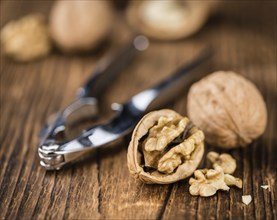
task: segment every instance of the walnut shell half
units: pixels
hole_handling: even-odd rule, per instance
[[[129,172],[136,178],[140,179],[142,182],[150,184],[167,184],[184,179],[192,175],[200,163],[204,153],[204,134],[193,125],[188,118],[184,117],[172,110],[166,109],[150,112],[141,119],[133,131],[132,138],[128,148],[128,153],[127,157]]]

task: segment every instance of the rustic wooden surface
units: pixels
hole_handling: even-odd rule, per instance
[[[268,108],[268,124],[265,134],[246,148],[229,151],[238,160],[238,168],[234,175],[243,179],[243,190],[233,188],[228,192],[218,192],[215,196],[208,198],[191,197],[188,193],[188,180],[169,185],[145,185],[136,181],[129,175],[126,163],[126,153],[129,137],[108,150],[98,150],[91,158],[59,172],[46,172],[39,164],[37,153],[38,135],[47,117],[72,101],[76,90],[89,75],[99,59],[105,55],[106,49],[98,53],[84,56],[68,56],[55,52],[45,59],[26,64],[19,64],[1,57],[1,69],[0,144],[0,219],[7,219],[106,219],[233,219],[277,219],[276,198],[277,125],[276,56],[276,28],[277,12],[276,1],[228,1],[222,7],[218,16],[210,20],[198,34],[183,41],[167,43],[153,41],[149,50],[135,60],[111,85],[104,97],[104,106],[108,107],[110,103],[127,101],[128,97],[162,79],[183,62],[194,57],[199,49],[208,44],[215,45],[216,53],[206,71],[208,73],[219,69],[236,71],[253,81],[262,92]],[[1,27],[8,21],[31,12],[41,12],[47,14],[51,5],[49,1],[1,1]],[[110,47],[116,47],[117,43],[127,38],[127,28],[120,23],[117,28],[117,33]],[[170,107],[183,114],[186,114],[186,93]],[[241,195],[251,194],[254,200],[247,206],[241,202]],[[271,190],[264,190],[260,186],[267,183]],[[213,149],[207,146],[206,151]]]

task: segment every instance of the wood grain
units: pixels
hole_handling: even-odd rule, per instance
[[[185,61],[193,58],[206,44],[215,46],[216,54],[205,70],[205,74],[218,70],[233,70],[252,80],[261,91],[266,102],[268,111],[268,124],[265,134],[246,148],[229,151],[239,163],[235,175],[243,179],[243,190],[232,188],[229,193],[219,192],[214,196],[209,198],[191,197],[188,191],[188,179],[174,184],[161,186],[157,185],[146,185],[136,181],[129,175],[126,163],[126,152],[130,136],[107,149],[99,149],[88,159],[58,172],[46,172],[39,164],[37,153],[38,137],[40,130],[48,116],[65,106],[73,100],[76,90],[89,75],[99,60],[108,52],[108,48],[94,54],[83,56],[68,56],[55,52],[45,59],[25,64],[16,63],[1,56],[0,93],[0,219],[277,219],[276,199],[277,161],[276,139],[277,91],[276,40],[277,24],[277,3],[273,1],[226,1],[220,9],[219,15],[211,19],[199,33],[185,40],[174,42],[151,42],[151,47],[126,68],[111,85],[104,95],[103,104],[105,117],[110,117],[109,105],[113,102],[124,102],[132,95],[164,78]],[[51,6],[51,1],[1,1],[1,27],[8,21],[29,13],[38,11],[47,15]],[[110,47],[115,48],[130,36],[130,32],[125,24],[119,19],[117,30]],[[169,106],[182,114],[186,114],[186,94]],[[247,206],[241,202],[241,195],[251,194],[254,200]],[[270,190],[264,190],[260,186],[264,184],[270,185]],[[215,150],[212,146],[207,146],[206,151]]]

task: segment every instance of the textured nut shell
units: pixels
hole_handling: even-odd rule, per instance
[[[224,148],[234,148],[240,146],[244,146],[248,144],[254,139],[261,135],[264,131],[266,126],[267,116],[266,105],[260,93],[253,83],[241,76],[233,72],[218,71],[206,77],[192,85],[189,91],[187,108],[189,117],[198,127],[204,131],[207,143]]]
[[[100,42],[104,40],[108,35],[111,30],[113,22],[113,12],[110,7],[109,2],[105,1],[57,1],[53,6],[52,10],[50,14],[50,27],[51,35],[53,39],[60,48],[65,51],[85,51],[96,48]]]
[[[127,12],[127,18],[128,22],[133,28],[142,33],[148,36],[156,39],[165,40],[175,40],[189,36],[193,34],[199,30],[203,26],[212,10],[216,9],[217,2],[215,1],[198,2],[188,1],[185,3],[187,7],[186,7],[189,13],[188,18],[182,21],[182,28],[173,28],[172,26],[168,26],[167,29],[160,26],[155,26],[151,25],[146,22],[140,17],[139,10],[142,4],[148,1],[132,1],[128,7]]]
[[[175,173],[169,175],[159,174],[159,173],[155,176],[151,175],[143,170],[143,168],[139,165],[139,161],[142,155],[138,151],[139,140],[145,135],[146,135],[150,127],[152,127],[158,119],[162,116],[172,117],[175,116],[182,118],[179,114],[174,111],[166,109],[162,109],[164,110],[154,111],[149,113],[142,118],[135,128],[133,132],[131,141],[128,148],[127,160],[130,173],[136,178],[140,179],[143,182],[149,184],[157,183],[158,184],[167,184],[181,180],[192,175],[195,170],[198,166],[203,156],[204,152],[204,143],[200,144],[192,154],[191,159],[187,161],[183,164],[178,167]]]

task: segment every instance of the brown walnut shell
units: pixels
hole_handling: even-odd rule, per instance
[[[205,1],[201,2],[195,1],[180,1],[176,0],[164,1],[149,0],[147,1],[132,1],[127,9],[127,20],[131,27],[147,36],[155,39],[164,40],[175,40],[187,37],[197,32],[205,23],[209,16],[216,8],[218,4],[218,1]]]
[[[135,128],[133,132],[131,141],[129,145],[128,150],[127,158],[129,171],[134,178],[137,178],[143,182],[149,184],[167,184],[175,182],[186,178],[192,175],[200,163],[204,153],[204,136],[203,132],[199,130],[194,126],[190,126],[188,133],[192,132],[191,136],[186,139],[182,144],[187,141],[189,146],[193,145],[193,149],[189,154],[188,158],[184,159],[185,157],[182,158],[182,163],[175,168],[173,172],[169,171],[169,173],[165,172],[161,172],[152,168],[152,171],[146,170],[145,165],[144,151],[141,149],[142,141],[147,139],[151,129],[156,125],[161,117],[172,118],[175,120],[179,120],[184,119],[189,122],[188,118],[184,118],[179,114],[172,110],[166,109],[162,109],[164,110],[154,111],[149,113],[142,118],[139,122]],[[170,156],[170,152],[178,148],[175,146],[171,147],[171,149],[166,151],[166,152],[160,160],[161,161],[166,154]],[[197,134],[200,134],[201,138],[197,141],[196,139],[198,138]],[[176,156],[180,152],[180,150],[174,155]],[[196,135],[195,137],[192,135]],[[181,157],[185,155],[181,155]]]
[[[51,36],[54,41],[61,50],[65,52],[84,52],[92,50],[98,48],[101,43],[107,39],[112,31],[114,18],[114,11],[113,11],[109,1],[64,1],[60,0],[55,2],[50,13],[49,23]]]
[[[187,111],[190,118],[196,126],[203,130],[205,134],[207,143],[218,147],[227,149],[236,148],[242,146],[246,146],[259,136],[263,134],[266,128],[267,120],[267,112],[266,105],[260,92],[254,84],[243,76],[231,71],[218,71],[205,77],[191,86],[188,95]]]

